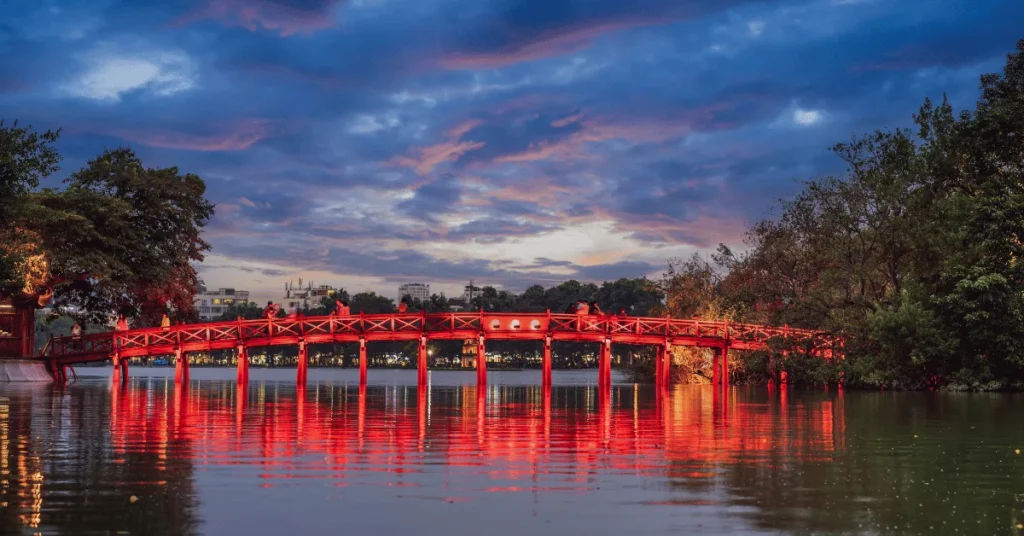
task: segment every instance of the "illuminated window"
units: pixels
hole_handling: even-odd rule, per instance
[[[220,298],[214,298],[212,301],[213,305],[221,305],[222,301]]]

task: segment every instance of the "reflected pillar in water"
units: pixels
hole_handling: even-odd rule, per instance
[[[297,374],[297,385],[301,387],[305,387],[307,383],[308,371],[308,350],[306,342],[300,339],[298,343]]]
[[[603,390],[610,387],[611,383],[611,338],[606,338],[601,344],[599,356],[599,387]]]
[[[485,336],[481,333],[478,338],[477,355],[477,379],[480,386],[486,385],[487,381],[486,349],[485,344]]]
[[[364,382],[359,388],[357,403],[357,434],[358,446],[361,453],[364,446],[366,419],[366,405],[367,401],[366,386]]]
[[[550,396],[550,387],[552,383],[552,338],[549,333],[545,338],[542,362],[542,385],[548,388],[547,392]]]
[[[551,385],[549,384],[542,387],[543,418],[543,428],[546,448],[550,448],[551,432],[551,423],[552,417],[551,413],[552,393]]]
[[[365,387],[367,380],[367,372],[368,368],[366,340],[365,338],[359,338],[359,378],[361,387]]]
[[[248,371],[249,365],[247,348],[242,344],[237,344],[237,383],[248,383]]]
[[[189,382],[189,368],[187,352],[183,351],[180,347],[175,349],[174,353],[175,365],[175,383],[180,384]]]
[[[427,340],[426,336],[421,336],[419,340],[417,359],[417,367],[418,371],[417,382],[420,387],[424,387],[427,382],[428,372],[428,365],[427,361],[428,357],[427,346]]]
[[[419,384],[417,390],[417,413],[418,435],[418,449],[421,453],[424,451],[427,432],[427,410],[429,393],[428,392],[428,387],[425,382]]]
[[[607,448],[611,439],[611,435],[612,395],[611,390],[606,383],[606,388],[599,388],[598,396],[600,428],[602,434],[603,446]]]
[[[483,445],[485,437],[485,432],[486,394],[486,387],[482,385],[478,385],[476,389],[476,413],[477,439],[478,445]]]

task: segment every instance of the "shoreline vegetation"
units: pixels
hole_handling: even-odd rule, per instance
[[[877,130],[831,147],[848,168],[843,174],[805,181],[796,197],[778,201],[776,218],[757,222],[746,231],[744,248],[737,252],[722,244],[713,255],[669,260],[667,270],[659,279],[623,279],[598,285],[570,281],[545,289],[537,284],[518,295],[486,286],[467,308],[491,311],[559,311],[579,299],[597,301],[606,312],[757,323],[824,330],[846,340],[844,359],[825,361],[786,341],[777,341],[768,352],[730,352],[731,383],[763,384],[784,369],[792,386],[837,385],[863,389],[1023,390],[1024,382],[1024,262],[1017,262],[1024,253],[1024,42],[1020,41],[1000,74],[983,74],[975,109],[955,112],[944,96],[938,104],[926,99],[913,118],[914,129]],[[128,316],[136,326],[155,326],[165,311],[176,321],[196,321],[193,299],[197,281],[195,266],[209,249],[200,232],[214,213],[201,178],[174,168],[147,169],[129,148],[107,151],[68,178],[62,189],[39,188],[40,180],[57,172],[60,158],[53,147],[59,132],[34,133],[31,129],[0,123],[0,296],[52,297],[50,320],[71,315],[80,323],[106,324],[114,311]],[[710,377],[710,349],[673,348],[673,382],[706,383]],[[305,313],[327,314],[336,298],[349,300],[352,312],[390,312],[395,302],[368,291],[350,296],[343,292]],[[630,357],[618,368],[639,382],[653,378],[652,348],[612,349]],[[571,366],[583,365],[594,350],[581,342],[554,351]],[[536,352],[535,346],[513,341],[494,341],[493,351],[522,356]],[[434,296],[411,304],[410,310],[451,311],[452,300]],[[461,340],[430,342],[439,355],[453,355],[461,350]],[[259,306],[231,309],[223,318],[259,318]],[[406,351],[399,343],[381,343],[381,352]],[[42,323],[36,333],[46,338],[50,324]]]

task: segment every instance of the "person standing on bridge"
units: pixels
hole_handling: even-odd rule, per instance
[[[339,317],[347,317],[351,314],[349,306],[346,300],[336,300],[336,306],[334,314]]]
[[[407,313],[408,309],[408,307],[407,298],[402,298],[398,306],[397,311],[399,314],[403,314]]]
[[[168,331],[170,326],[170,320],[167,314],[165,312],[162,316],[161,323],[161,327],[164,331]]]
[[[596,302],[597,301],[589,301],[589,314],[594,315],[603,315],[602,311]]]
[[[119,314],[118,320],[115,325],[115,331],[128,331],[128,323],[126,318],[123,314]]]
[[[576,308],[577,320],[577,332],[583,328],[582,316],[583,317],[589,314],[589,306],[587,302],[582,299],[578,299]]]
[[[263,316],[268,319],[272,319],[276,317],[278,309],[276,305],[272,301],[268,301],[266,308],[264,309]]]
[[[73,347],[77,350],[81,350],[82,346],[81,338],[82,334],[82,329],[77,320],[72,327],[71,332],[72,339],[73,343]]]
[[[580,299],[577,303],[576,314],[581,316],[588,315],[590,311],[590,307],[586,300]]]

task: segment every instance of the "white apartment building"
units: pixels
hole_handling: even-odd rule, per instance
[[[303,288],[303,280],[299,277],[297,285],[290,281],[285,284],[285,293],[283,298],[278,301],[284,311],[289,312],[293,309],[301,310],[302,309],[315,307],[319,305],[323,297],[333,296],[337,291],[334,287],[327,285],[314,286],[311,281]]]
[[[215,290],[207,290],[205,286],[201,284],[194,298],[194,303],[198,312],[200,320],[209,321],[223,315],[231,305],[244,306],[249,302],[249,291],[232,289],[233,288],[222,288]]]
[[[400,300],[407,295],[410,299],[425,301],[430,298],[430,288],[429,284],[413,283],[409,283],[398,286],[398,299]]]

